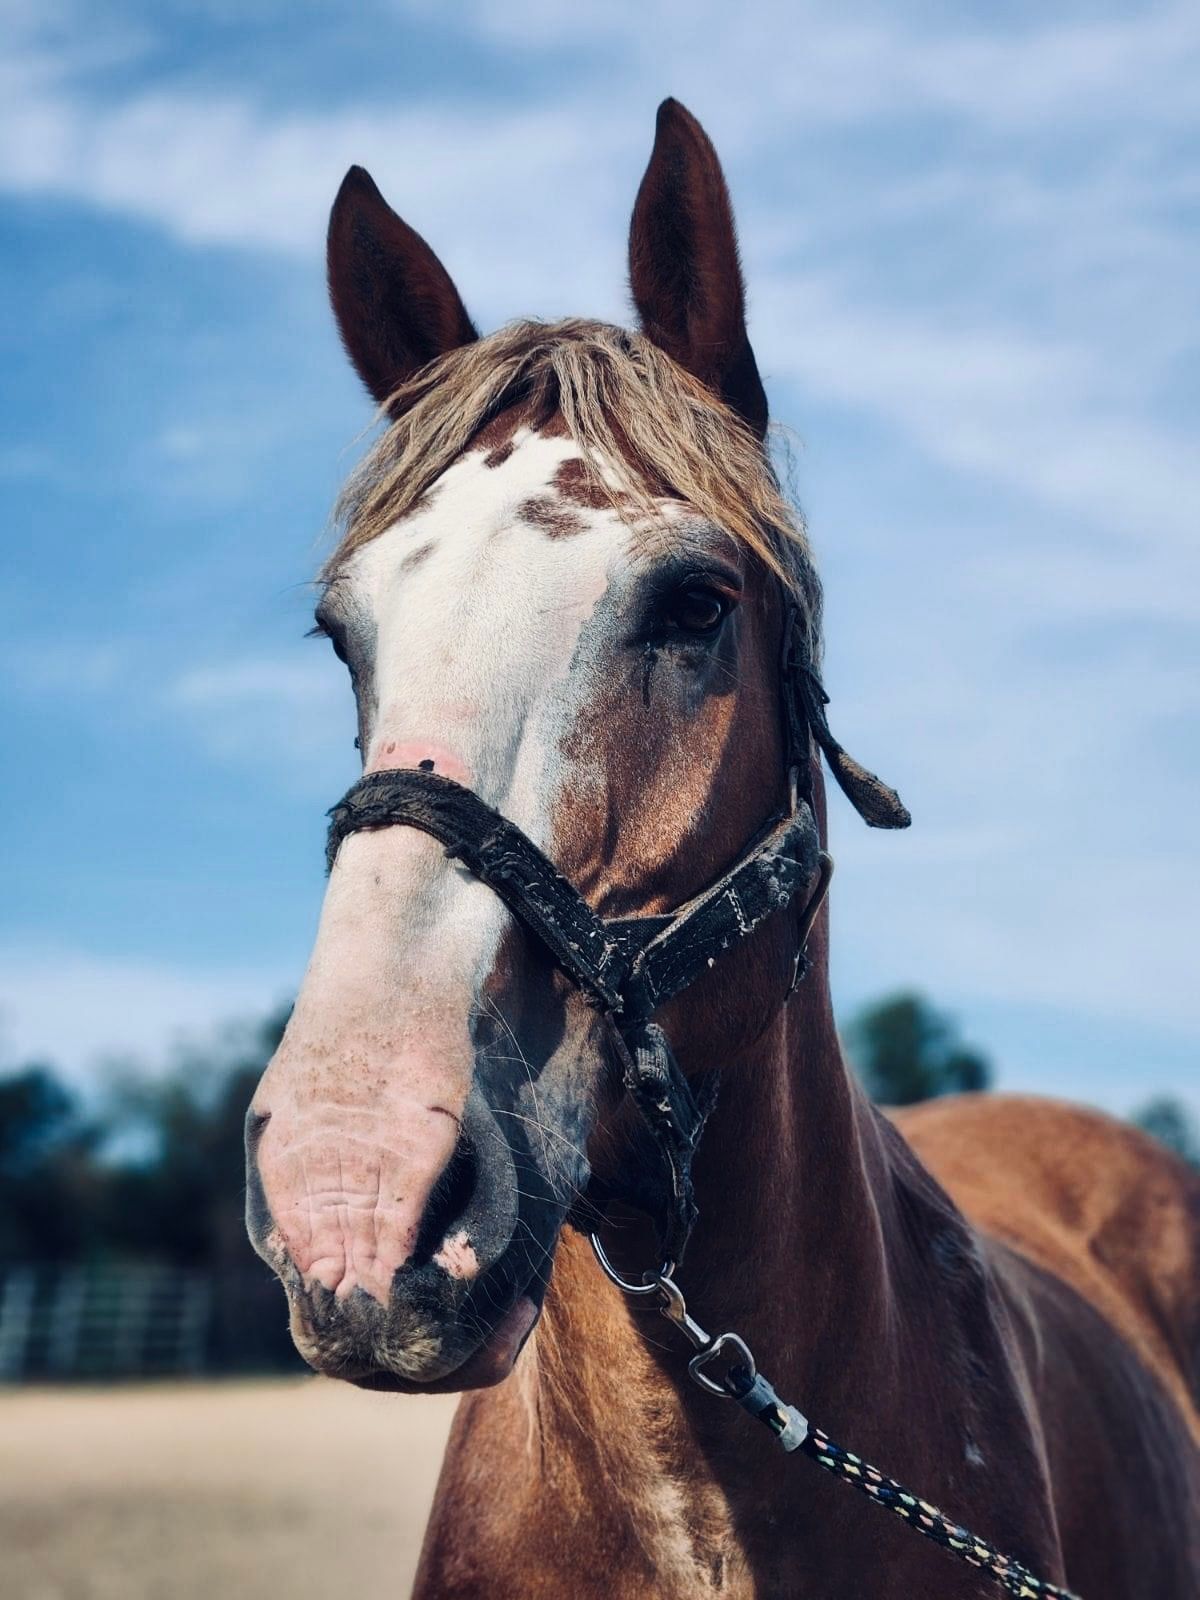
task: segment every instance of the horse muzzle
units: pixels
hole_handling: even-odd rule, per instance
[[[254,1248],[275,1271],[287,1292],[293,1339],[301,1355],[316,1371],[378,1389],[478,1388],[505,1377],[538,1317],[544,1283],[532,1265],[530,1223],[518,1228],[521,1187],[513,1152],[479,1090],[473,1089],[460,1121],[432,1110],[415,1119],[411,1143],[372,1140],[370,1123],[312,1119],[292,1124],[268,1110],[252,1108],[247,1121],[247,1225]]]

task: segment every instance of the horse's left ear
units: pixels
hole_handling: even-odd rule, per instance
[[[645,334],[720,397],[762,438],[768,419],[767,400],[746,331],[744,293],[730,198],[714,147],[697,120],[673,98],[659,106],[654,149],[636,198],[629,244],[631,291]]]

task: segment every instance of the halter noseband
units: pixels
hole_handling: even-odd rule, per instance
[[[342,842],[350,833],[400,825],[414,827],[439,840],[447,854],[493,890],[572,982],[606,1018],[625,1083],[641,1112],[656,1155],[621,1196],[657,1217],[664,1260],[679,1261],[696,1216],[690,1173],[691,1158],[715,1094],[715,1076],[698,1100],[651,1016],[808,885],[813,885],[800,920],[793,987],[804,971],[804,945],[827,889],[833,861],[820,847],[807,776],[812,738],[848,797],[869,825],[905,828],[911,819],[894,791],[850,758],[832,737],[824,714],[827,698],[806,652],[799,608],[788,604],[780,675],[789,810],[769,822],[725,875],[670,914],[617,919],[602,919],[527,835],[468,788],[430,770],[401,769],[372,772],[359,779],[332,810],[325,859],[330,870]]]

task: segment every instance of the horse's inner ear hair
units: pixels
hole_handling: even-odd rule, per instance
[[[327,271],[332,307],[349,357],[372,396],[382,405],[418,370],[449,351],[475,340],[479,336],[447,271],[429,245],[390,208],[366,170],[352,166],[343,181],[331,211],[327,244]]]
[[[644,333],[725,402],[760,439],[766,435],[768,405],[746,330],[744,294],[732,207],[716,151],[698,121],[679,103],[669,98],[659,107],[654,148],[635,203],[629,239],[630,285]]]

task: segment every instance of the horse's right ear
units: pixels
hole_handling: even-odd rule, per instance
[[[477,339],[478,334],[448,273],[428,244],[391,209],[367,172],[354,165],[344,179],[331,211],[327,245],[327,267],[331,303],[348,356],[371,394],[380,404],[422,367],[448,351]]]

